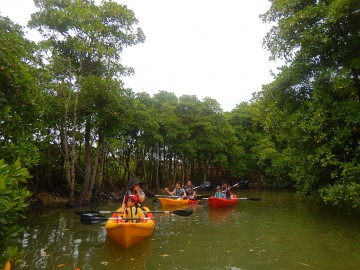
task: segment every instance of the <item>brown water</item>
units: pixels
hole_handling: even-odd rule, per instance
[[[193,205],[194,213],[189,217],[156,214],[156,226],[154,234],[140,243],[128,249],[122,248],[106,237],[104,224],[84,225],[79,222],[79,217],[72,209],[36,209],[29,213],[22,245],[25,257],[18,269],[26,270],[43,269],[90,270],[153,269],[225,269],[238,270],[324,269],[328,270],[337,269],[360,269],[360,217],[348,214],[341,210],[315,202],[307,202],[299,200],[292,193],[280,192],[249,192],[238,192],[238,197],[262,197],[262,201],[240,200],[238,206],[227,209],[210,209],[206,203]],[[148,197],[146,204],[153,210],[163,210],[159,204]],[[116,210],[119,203],[90,209],[93,210]]]

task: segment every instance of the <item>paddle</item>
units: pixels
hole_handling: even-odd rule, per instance
[[[188,216],[190,216],[193,212],[193,210],[191,209],[179,209],[181,210],[167,211],[150,211],[146,213],[156,213],[173,214],[185,217]],[[80,220],[82,215],[90,215],[92,214],[96,216],[96,214],[110,214],[117,213],[121,213],[123,212],[111,211],[76,211],[76,213],[80,215]]]
[[[246,200],[259,201],[263,199],[260,197],[256,198],[253,198],[249,197],[251,198],[235,198],[238,200]]]
[[[243,180],[229,187],[230,189],[235,187],[243,183],[247,183],[249,181]]]
[[[154,218],[120,218],[112,217],[108,218],[101,215],[99,214],[88,213],[80,215],[80,222],[86,225],[91,225],[101,223],[108,220],[126,220],[124,221],[130,220],[134,220],[138,221],[145,220],[154,220]]]
[[[156,197],[165,198],[169,198],[178,199],[179,197],[180,196],[166,195],[153,195]],[[185,197],[184,199],[186,199]]]
[[[208,181],[203,182],[200,186],[199,186],[192,188],[195,190],[199,188],[207,188],[211,186],[211,183]]]
[[[246,200],[259,201],[263,199],[260,197],[256,198],[252,197],[247,197],[249,198],[244,197],[246,198],[231,198],[233,199],[242,200]],[[202,199],[205,201],[209,199],[207,198]],[[225,199],[227,198],[223,198],[221,199]]]
[[[173,214],[185,217],[188,216],[192,215],[193,211],[192,209],[179,209],[181,210],[167,211],[152,211],[147,213],[160,213],[169,214]]]

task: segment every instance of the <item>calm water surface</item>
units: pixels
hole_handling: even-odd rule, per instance
[[[106,237],[104,224],[84,225],[80,223],[79,218],[72,209],[57,208],[53,209],[33,209],[28,215],[28,219],[25,223],[26,229],[23,238],[22,246],[25,256],[18,269],[26,270],[43,269],[90,270],[153,269],[221,269],[242,270],[321,269],[332,270],[338,269],[351,270],[360,269],[360,217],[348,214],[343,211],[320,203],[299,200],[291,193],[243,191],[238,193],[238,197],[262,197],[262,201],[240,200],[238,206],[227,209],[210,209],[206,203],[193,205],[194,213],[188,217],[156,214],[156,226],[154,234],[140,243],[128,249],[122,248]],[[159,203],[148,198],[145,204],[153,210],[164,210]],[[116,210],[119,204],[113,204],[94,208],[90,210]]]

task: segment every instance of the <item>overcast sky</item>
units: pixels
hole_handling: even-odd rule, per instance
[[[210,97],[218,101],[224,111],[230,111],[243,101],[249,101],[253,92],[260,91],[262,85],[273,81],[269,70],[275,70],[276,64],[268,61],[270,53],[261,47],[263,38],[270,27],[261,23],[259,16],[270,8],[269,0],[118,0],[113,0],[133,10],[146,37],[145,43],[124,49],[122,60],[123,64],[135,68],[135,75],[128,78],[123,78],[126,87],[132,88],[136,92],[146,92],[152,95],[160,90],[172,92],[178,97],[184,94],[196,95],[200,100],[206,97]],[[0,0],[0,14],[8,17],[16,23],[25,26],[30,18],[30,14],[36,11],[33,0]],[[28,38],[32,35],[30,31]]]

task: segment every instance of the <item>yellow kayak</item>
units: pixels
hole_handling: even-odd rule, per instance
[[[128,248],[141,241],[152,234],[155,228],[155,220],[151,219],[144,220],[137,223],[119,221],[115,219],[109,219],[106,223],[105,228],[109,237],[119,244],[127,248]],[[148,216],[149,218],[154,217],[149,212]],[[146,211],[149,211],[149,209],[145,207]],[[121,209],[116,210],[120,211]]]
[[[177,206],[182,207],[180,206],[185,206],[192,202],[191,200],[187,199],[182,199],[166,198],[161,197],[159,198],[158,198],[160,202],[163,207],[172,207]]]

